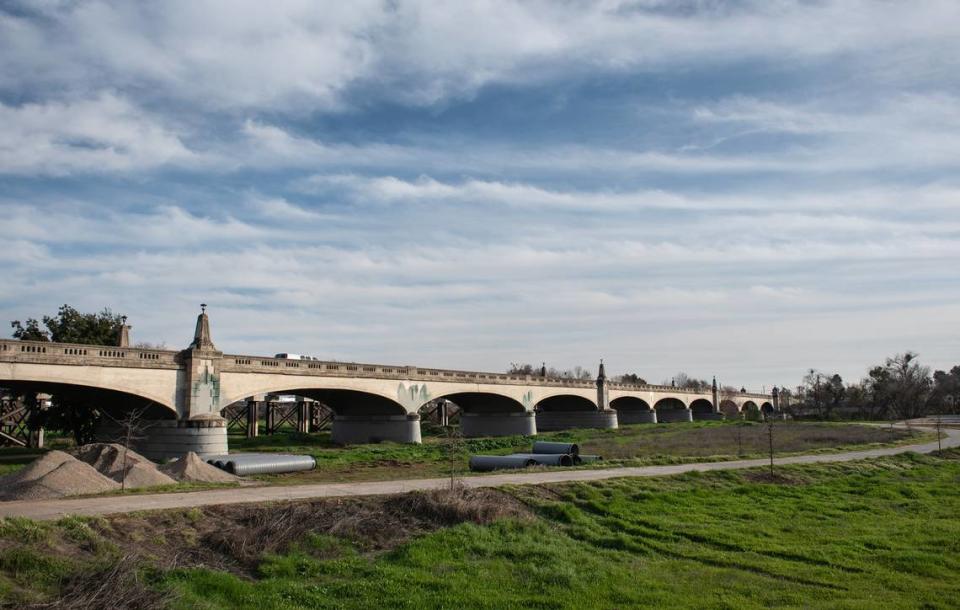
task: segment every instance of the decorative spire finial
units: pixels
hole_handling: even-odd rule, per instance
[[[118,347],[130,347],[130,329],[131,327],[126,324],[127,320],[128,319],[126,315],[121,315],[121,323],[118,340]]]
[[[194,338],[190,347],[196,349],[217,350],[213,343],[210,330],[209,319],[205,312],[207,305],[203,302],[201,305],[201,313],[197,319]]]

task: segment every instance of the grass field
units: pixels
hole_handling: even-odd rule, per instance
[[[459,476],[473,476],[467,469],[468,456],[473,453],[504,454],[529,451],[534,440],[554,440],[580,443],[582,453],[603,455],[604,461],[581,468],[599,468],[729,460],[767,455],[767,426],[757,423],[694,422],[654,425],[632,425],[613,430],[576,430],[540,434],[536,438],[523,436],[458,440],[452,443],[427,426],[423,444],[415,445],[388,442],[344,447],[332,443],[329,432],[303,434],[288,432],[250,439],[232,435],[229,440],[230,451],[290,452],[313,455],[317,461],[317,469],[305,472],[248,477],[262,484],[291,484],[408,479],[449,476],[452,468]],[[920,442],[934,438],[929,434],[885,427],[813,422],[778,422],[775,427],[775,452],[779,455],[834,451]],[[37,457],[36,450],[3,447],[0,451],[0,476],[14,472]],[[175,491],[216,487],[206,484],[180,485],[160,489],[136,490],[132,493]]]
[[[454,467],[464,474],[469,453],[504,454],[529,451],[534,440],[552,440],[579,443],[583,454],[599,454],[605,458],[604,462],[585,467],[637,466],[705,461],[715,461],[764,456],[768,450],[767,427],[758,423],[695,422],[628,426],[613,430],[575,430],[540,434],[536,438],[523,436],[460,440],[454,446]],[[438,477],[449,475],[451,458],[450,444],[439,434],[425,433],[423,445],[411,445],[388,443],[340,447],[333,444],[327,432],[308,435],[284,433],[250,439],[231,436],[230,443],[231,451],[288,451],[313,455],[317,461],[317,470],[306,472],[258,477],[265,482],[287,484],[313,482],[333,482]],[[902,429],[832,423],[778,422],[775,428],[775,452],[780,455],[900,444],[934,438],[927,434],[912,434]]]
[[[713,608],[956,608],[960,602],[960,453],[951,450],[943,457],[908,455],[852,463],[781,467],[773,480],[763,471],[730,471],[652,479],[618,479],[601,482],[329,501],[261,507],[220,507],[92,520],[66,519],[52,525],[16,520],[0,521],[0,598],[11,608],[34,602],[56,602],[59,595],[72,595],[73,607],[162,604],[175,608],[613,608],[644,607]]]

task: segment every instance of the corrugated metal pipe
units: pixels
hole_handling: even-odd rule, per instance
[[[234,454],[208,457],[207,462],[236,475],[243,476],[257,474],[268,474],[283,473],[310,470],[316,467],[316,460],[312,456],[304,455],[260,453],[240,453]]]
[[[569,443],[542,441],[535,441],[532,450],[532,454],[560,454],[575,455],[579,454],[579,446],[574,443]]]

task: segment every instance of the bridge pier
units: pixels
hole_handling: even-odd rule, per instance
[[[525,412],[502,413],[473,413],[461,412],[460,417],[461,433],[466,437],[505,436],[513,436],[517,435],[532,436],[537,434],[537,421],[535,413],[524,411]]]
[[[657,424],[657,416],[656,411],[652,409],[648,410],[624,410],[618,410],[618,423],[622,425],[639,424],[646,423],[653,424]]]
[[[657,418],[660,423],[693,422],[693,415],[691,410],[688,408],[686,409],[661,409],[657,414]]]
[[[618,416],[617,411],[611,409],[602,411],[539,411],[536,416],[536,427],[540,432],[555,431],[579,428],[610,429],[618,429]]]
[[[198,418],[177,420],[149,420],[137,423],[143,428],[142,437],[131,442],[132,449],[151,460],[156,461],[181,457],[191,451],[201,455],[227,454],[227,433],[226,422],[221,418]],[[95,434],[97,440],[101,442],[121,442],[125,436],[124,431],[119,424],[111,421],[100,423]]]
[[[707,413],[692,413],[692,417],[694,421],[720,421],[724,420],[724,414],[717,412],[711,412]]]
[[[422,443],[419,413],[402,415],[334,415],[331,434],[333,442],[339,444],[356,444],[373,443],[383,441],[391,441],[401,443]]]

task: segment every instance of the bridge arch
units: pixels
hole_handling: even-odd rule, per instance
[[[579,395],[571,394],[557,394],[541,399],[535,406],[535,410],[545,412],[595,411],[599,409],[594,401]]]
[[[768,417],[773,415],[775,411],[773,404],[769,402],[763,402],[760,406],[761,413],[762,413],[764,418]]]
[[[453,392],[436,397],[448,400],[456,404],[464,413],[510,413],[525,412],[524,405],[515,399],[505,395],[489,392]]]
[[[220,378],[227,389],[220,404],[227,405],[250,396],[263,394],[296,395],[318,401],[330,408],[334,413],[331,431],[332,441],[339,444],[359,444],[384,441],[411,443],[421,443],[420,418],[417,407],[430,400],[424,388],[416,384],[398,384],[392,395],[386,391],[387,383],[376,384],[376,380],[285,375],[233,377],[233,373],[223,373]]]
[[[691,414],[694,420],[715,419],[715,413],[712,402],[704,398],[699,398],[691,402],[690,407]]]
[[[657,414],[657,421],[662,423],[673,422],[683,422],[692,421],[692,415],[686,404],[679,398],[670,396],[662,398],[654,404],[654,408]]]
[[[725,399],[727,400],[722,400],[719,407],[721,412],[724,414],[727,419],[737,419],[741,417],[740,407],[733,400]]]
[[[117,374],[117,369],[107,369],[96,367],[23,363],[0,363],[0,386],[16,391],[46,393],[56,397],[68,395],[77,400],[86,400],[113,411],[124,412],[134,408],[148,408],[147,416],[156,419],[167,419],[176,418],[177,371],[144,369],[120,369],[124,374]]]
[[[621,411],[652,411],[653,409],[647,401],[635,396],[624,396],[611,400],[611,408]]]
[[[656,414],[651,405],[644,399],[634,396],[622,396],[611,400],[610,404],[611,408],[617,411],[618,423],[624,425],[643,423],[656,423]]]
[[[440,397],[455,403],[460,409],[460,424],[462,434],[467,437],[500,436],[511,436],[516,435],[531,436],[537,433],[535,413],[527,410],[524,404],[511,397],[493,392],[461,392],[447,393]]]
[[[108,414],[112,418],[117,419],[134,410],[139,411],[145,420],[172,420],[177,418],[177,411],[169,405],[162,404],[146,396],[117,390],[87,385],[26,382],[8,382],[2,381],[0,386],[10,389],[15,393],[39,393],[48,394],[69,404],[78,405],[88,405]]]
[[[742,405],[741,410],[745,415],[746,419],[757,421],[762,419],[762,413],[759,406],[753,400],[747,400]]]
[[[251,375],[225,372],[221,374],[222,390],[220,404],[224,406],[243,400],[251,396],[268,394],[304,396],[324,403],[338,414],[347,415],[381,414],[392,415],[411,413],[415,414],[420,407],[432,398],[420,384],[386,384],[375,380],[358,378],[322,377],[284,375]]]
[[[601,410],[595,401],[582,395],[560,393],[542,399],[535,405],[537,428],[542,431],[549,431],[579,428],[592,428],[609,429],[618,427],[617,412],[611,409]]]

